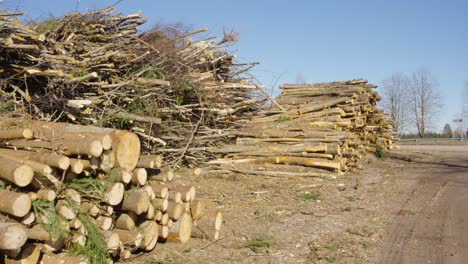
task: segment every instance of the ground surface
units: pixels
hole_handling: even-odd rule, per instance
[[[223,210],[225,221],[221,239],[214,243],[205,240],[193,239],[185,245],[167,244],[157,247],[153,254],[142,256],[130,261],[134,263],[387,263],[467,263],[468,251],[464,250],[468,245],[468,146],[452,146],[448,148],[437,146],[403,146],[399,153],[411,157],[412,162],[388,158],[369,161],[364,170],[351,172],[336,178],[283,178],[279,179],[245,175],[190,178],[183,179],[198,186],[198,195],[211,201],[213,205]]]

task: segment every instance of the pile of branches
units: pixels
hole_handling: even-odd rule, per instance
[[[148,32],[140,33],[137,28],[147,21],[142,14],[114,15],[112,8],[82,14],[75,13],[29,26],[23,25],[14,13],[0,13],[0,114],[15,112],[30,115],[36,119],[60,121],[130,130],[139,135],[143,145],[144,152],[164,155],[165,161],[174,166],[179,164],[190,165],[211,159],[214,155],[204,151],[205,147],[215,146],[232,140],[228,132],[240,126],[257,111],[264,99],[256,94],[257,87],[245,76],[256,63],[236,64],[234,55],[227,50],[227,45],[236,40],[235,34],[227,34],[221,39],[196,37],[207,29],[191,31],[181,30],[176,27],[156,27]]]

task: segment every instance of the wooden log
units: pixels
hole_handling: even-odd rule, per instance
[[[148,194],[144,191],[138,190],[129,190],[131,191],[127,191],[124,197],[122,205],[122,209],[127,211],[131,211],[139,215],[143,213],[147,212],[150,202]]]
[[[168,168],[162,168],[158,169],[148,169],[147,171],[148,175],[148,179],[154,181],[168,182],[172,181],[174,177],[174,173],[172,169]]]
[[[120,245],[120,238],[118,232],[112,231],[100,231],[100,233],[104,239],[104,240],[106,243],[107,248],[109,251],[113,251],[118,250],[118,249]]]
[[[156,198],[152,200],[152,204],[156,211],[166,212],[168,208],[169,203],[168,199],[158,198]]]
[[[159,238],[164,239],[166,239],[168,237],[169,233],[169,228],[166,226],[162,225],[158,225],[158,234]]]
[[[147,220],[151,220],[154,219],[155,215],[155,209],[153,205],[154,204],[150,204],[150,205],[146,214],[146,218]]]
[[[171,242],[180,243],[185,243],[189,241],[192,231],[192,220],[189,214],[185,213],[184,213],[178,221],[173,224],[169,231],[168,238],[167,236],[167,241]]]
[[[168,205],[167,212],[169,216],[169,218],[176,221],[181,217],[185,210],[183,209],[185,209],[183,205],[181,203],[169,202]]]
[[[55,191],[48,189],[41,189],[37,191],[36,195],[37,199],[45,200],[50,201],[54,201],[56,199],[56,195]]]
[[[39,259],[41,255],[41,252],[40,247],[33,244],[26,244],[22,249],[20,254],[16,257],[12,259],[7,258],[6,260],[5,258],[5,264],[35,264],[39,263]]]
[[[182,194],[179,192],[175,190],[169,190],[168,199],[173,202],[178,203],[182,202]]]
[[[70,161],[68,157],[52,153],[47,153],[27,151],[7,149],[0,149],[0,154],[15,157],[23,160],[28,160],[58,168],[62,170],[67,170],[70,164]]]
[[[67,156],[74,155],[87,155],[91,157],[98,157],[102,154],[103,150],[101,142],[96,140],[84,141],[59,140],[54,142],[42,141],[38,141],[19,139],[21,140],[11,140],[7,142],[7,146],[12,146],[18,148],[25,149],[29,149],[33,148],[38,149],[44,149],[53,150],[63,154]]]
[[[73,173],[77,174],[81,174],[83,171],[85,167],[83,160],[79,159],[69,159],[70,161],[70,168]],[[89,165],[90,167],[90,164],[88,160]]]
[[[0,130],[0,140],[20,139],[29,139],[33,138],[33,131],[27,128],[18,128],[16,129]]]
[[[25,227],[20,224],[14,223],[12,222],[0,221],[0,249],[5,250],[16,250],[21,248],[26,242],[28,238]]]
[[[123,183],[118,182],[113,184],[109,187],[104,195],[106,203],[107,203],[112,206],[115,206],[121,203],[124,197],[125,187]]]
[[[149,184],[151,187],[156,197],[161,198],[167,198],[169,194],[169,192],[168,187],[163,185],[156,181],[154,182],[149,182]]]
[[[173,191],[178,192],[181,194],[181,200],[184,202],[188,202],[195,198],[196,193],[196,189],[192,186],[186,186],[178,184],[176,185],[170,185],[169,187],[169,191],[173,193]]]
[[[154,240],[154,239],[158,237],[158,225],[153,221],[145,221],[139,226],[139,230],[143,233],[143,238],[142,242],[140,246],[141,249],[145,249],[149,247],[153,247],[153,249],[155,245],[151,245]]]
[[[132,178],[131,182],[136,185],[142,186],[146,184],[147,178],[147,173],[146,169],[142,168],[137,168],[133,170],[132,174]]]
[[[76,218],[77,217],[77,213],[68,205],[68,203],[63,200],[58,200],[55,207],[58,214],[59,214],[68,220],[72,220]]]
[[[105,150],[101,156],[99,164],[99,168],[104,171],[108,171],[115,167],[116,162],[115,157],[115,153],[111,150],[107,150],[106,152]]]
[[[141,244],[143,240],[143,234],[139,231],[135,229],[131,230],[126,230],[117,228],[113,230],[115,232],[119,234],[120,240],[123,244],[124,245],[138,248]]]
[[[110,230],[110,227],[111,229],[113,223],[113,219],[111,217],[103,216],[98,216],[96,219],[96,223],[98,227],[102,230],[106,230],[104,231]]]
[[[215,240],[219,238],[219,233],[221,229],[222,223],[222,215],[221,211],[214,209],[207,209],[202,217],[194,223],[194,229],[193,227],[192,237],[198,238],[205,239]]]
[[[170,214],[164,213],[159,223],[162,225],[167,225],[168,221],[170,220],[169,215]]]
[[[37,224],[26,230],[27,235],[28,239],[39,241],[50,241],[51,239],[50,234],[43,228],[41,224]]]
[[[198,220],[202,217],[205,209],[206,203],[198,199],[196,199],[191,201],[190,202],[190,212],[193,220],[197,221]]]
[[[23,163],[16,160],[9,159],[8,157],[4,157],[0,156],[0,178],[7,180],[11,182],[20,187],[28,186],[32,181],[34,176],[34,172],[32,168],[28,165]]]
[[[129,230],[133,230],[135,227],[137,219],[137,215],[136,214],[128,213],[130,214],[122,213],[117,219],[115,222],[115,227],[120,229]]]
[[[4,190],[0,190],[0,212],[12,215],[18,217],[23,217],[30,212],[32,204],[30,199],[28,195],[23,193],[18,193],[10,191]]]
[[[21,217],[12,217],[15,221],[19,222],[24,225],[29,225],[35,222],[36,218],[34,212],[30,211],[25,216]]]
[[[120,168],[113,168],[106,176],[112,179],[116,179],[120,181],[125,184],[126,184],[130,183],[133,176],[132,177],[132,173],[129,172]]]
[[[152,169],[156,169],[161,168],[162,164],[162,157],[159,155],[141,155],[137,164],[137,167],[142,168]]]

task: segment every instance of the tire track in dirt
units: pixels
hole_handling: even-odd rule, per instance
[[[377,258],[377,263],[397,264],[402,263],[448,263],[452,264],[467,263],[468,253],[466,249],[468,245],[468,169],[464,160],[459,159],[461,153],[453,154],[444,153],[444,158],[454,160],[458,158],[456,166],[438,165],[429,165],[425,162],[423,166],[419,165],[412,169],[414,181],[412,189],[408,194],[408,198],[394,218],[393,223]]]

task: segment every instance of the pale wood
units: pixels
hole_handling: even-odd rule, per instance
[[[25,128],[15,128],[17,129],[0,130],[0,140],[20,139],[29,139],[33,138],[33,132],[31,129]]]
[[[5,259],[5,264],[37,264],[41,255],[41,251],[39,246],[32,244],[26,244],[22,249],[20,255],[14,258],[15,259],[11,259],[9,258]]]
[[[28,238],[25,227],[19,224],[12,222],[0,221],[0,249],[5,250],[16,250],[22,247],[26,242]]]
[[[162,165],[162,157],[159,155],[141,155],[138,161],[137,166],[137,167],[141,168],[156,169],[161,167]]]
[[[107,247],[108,250],[113,251],[118,250],[121,240],[120,242],[120,237],[118,233],[119,232],[111,231],[106,231],[102,230],[100,232],[106,243]]]
[[[169,203],[168,199],[158,198],[156,198],[152,200],[152,203],[155,208],[156,211],[166,212],[168,208]]]
[[[184,213],[178,221],[174,222],[174,223],[170,229],[168,234],[167,241],[171,242],[180,243],[184,243],[189,242],[192,231],[192,224],[193,226],[192,220],[189,214],[185,213]]]
[[[100,169],[104,171],[108,171],[115,167],[116,163],[116,159],[115,152],[112,150],[108,150],[103,152],[100,158],[99,167]]]
[[[18,217],[23,217],[30,212],[32,204],[30,199],[28,195],[23,193],[19,193],[5,190],[0,190],[0,212],[12,215]]]
[[[128,211],[132,211],[139,215],[143,213],[147,212],[150,202],[148,194],[144,191],[138,190],[129,190],[131,191],[127,191],[124,197],[122,204],[122,209]]]
[[[149,184],[151,187],[156,197],[161,198],[167,198],[169,194],[169,192],[168,187],[159,183],[160,182],[154,181],[156,182],[149,182]]]
[[[148,169],[147,171],[148,175],[148,179],[154,181],[168,182],[172,181],[174,177],[174,173],[172,169],[168,168],[161,168],[157,169]]]
[[[20,187],[28,186],[32,181],[34,176],[34,172],[32,167],[19,161],[8,158],[9,157],[0,156],[0,178],[11,182]]]
[[[87,163],[82,161],[84,160],[79,159],[70,159],[70,168],[73,173],[77,174],[81,174],[85,168],[85,164],[83,163]],[[89,167],[87,168],[89,168],[91,164],[90,165],[89,160],[87,164]]]
[[[53,142],[43,141],[37,141],[21,139],[19,140],[11,140],[7,142],[7,145],[17,147],[17,148],[28,149],[32,148],[39,149],[46,149],[56,151],[67,156],[74,155],[87,155],[91,157],[98,157],[102,154],[103,150],[101,142],[97,140],[82,140],[78,141],[68,140],[58,140]]]
[[[56,198],[56,192],[52,190],[48,189],[41,189],[37,191],[36,195],[37,199],[45,200],[50,201],[54,201]]]
[[[181,194],[181,201],[186,202],[188,202],[195,198],[196,192],[195,188],[192,186],[187,186],[178,184],[176,185],[169,185],[169,188],[168,186],[170,193],[172,193],[177,192]],[[176,202],[178,201],[176,200],[175,200]]]
[[[20,150],[4,149],[0,149],[0,154],[3,154],[7,156],[10,156],[26,160],[30,160],[35,162],[40,163],[54,167],[64,170],[68,169],[70,162],[69,158],[65,156],[52,153],[37,152]]]
[[[169,190],[168,199],[173,202],[178,203],[182,202],[182,194],[179,192],[175,190]]]
[[[134,214],[128,214],[122,213],[117,219],[115,222],[115,227],[118,228],[126,230],[133,230],[135,227],[137,219]]]
[[[194,223],[194,227],[192,231],[192,237],[198,238],[205,239],[215,240],[219,238],[219,231],[221,230],[222,222],[222,213],[218,209],[206,209],[204,215]]]
[[[160,224],[165,225],[167,225],[168,221],[170,220],[169,215],[168,213],[164,213],[160,221]]]
[[[124,197],[125,187],[123,183],[118,182],[113,184],[112,184],[107,190],[104,195],[106,203],[107,203],[112,206],[115,206],[121,203]]]
[[[49,233],[43,228],[41,224],[37,224],[26,230],[27,234],[27,237],[32,240],[43,241],[50,241],[51,239]]]
[[[102,230],[110,230],[110,227],[111,229],[113,223],[113,219],[111,217],[103,216],[98,216],[96,219],[96,223],[98,227]]]
[[[159,238],[164,239],[166,239],[168,237],[169,233],[169,228],[166,226],[162,225],[158,225],[158,234]]]
[[[113,230],[113,231],[119,234],[120,241],[124,244],[123,245],[135,247],[139,247],[142,243],[143,239],[143,234],[139,231],[136,229],[130,230],[126,230],[117,228]]]
[[[68,205],[68,203],[63,200],[58,200],[56,206],[55,206],[57,213],[64,217],[64,218],[68,220],[72,220],[76,218],[77,216],[76,212]]]
[[[147,180],[147,173],[146,169],[142,168],[137,168],[133,170],[132,174],[132,178],[131,182],[136,185],[142,186],[146,184]]]
[[[167,213],[169,216],[169,218],[176,221],[181,217],[185,210],[185,208],[182,204],[182,203],[169,202],[168,204]]]
[[[141,249],[145,249],[151,246],[150,244],[155,240],[153,239],[158,237],[158,225],[153,221],[145,221],[140,225],[138,229],[142,232],[144,237],[140,246]]]
[[[203,215],[206,205],[206,203],[198,199],[197,199],[190,201],[190,212],[193,220],[199,220]]]

